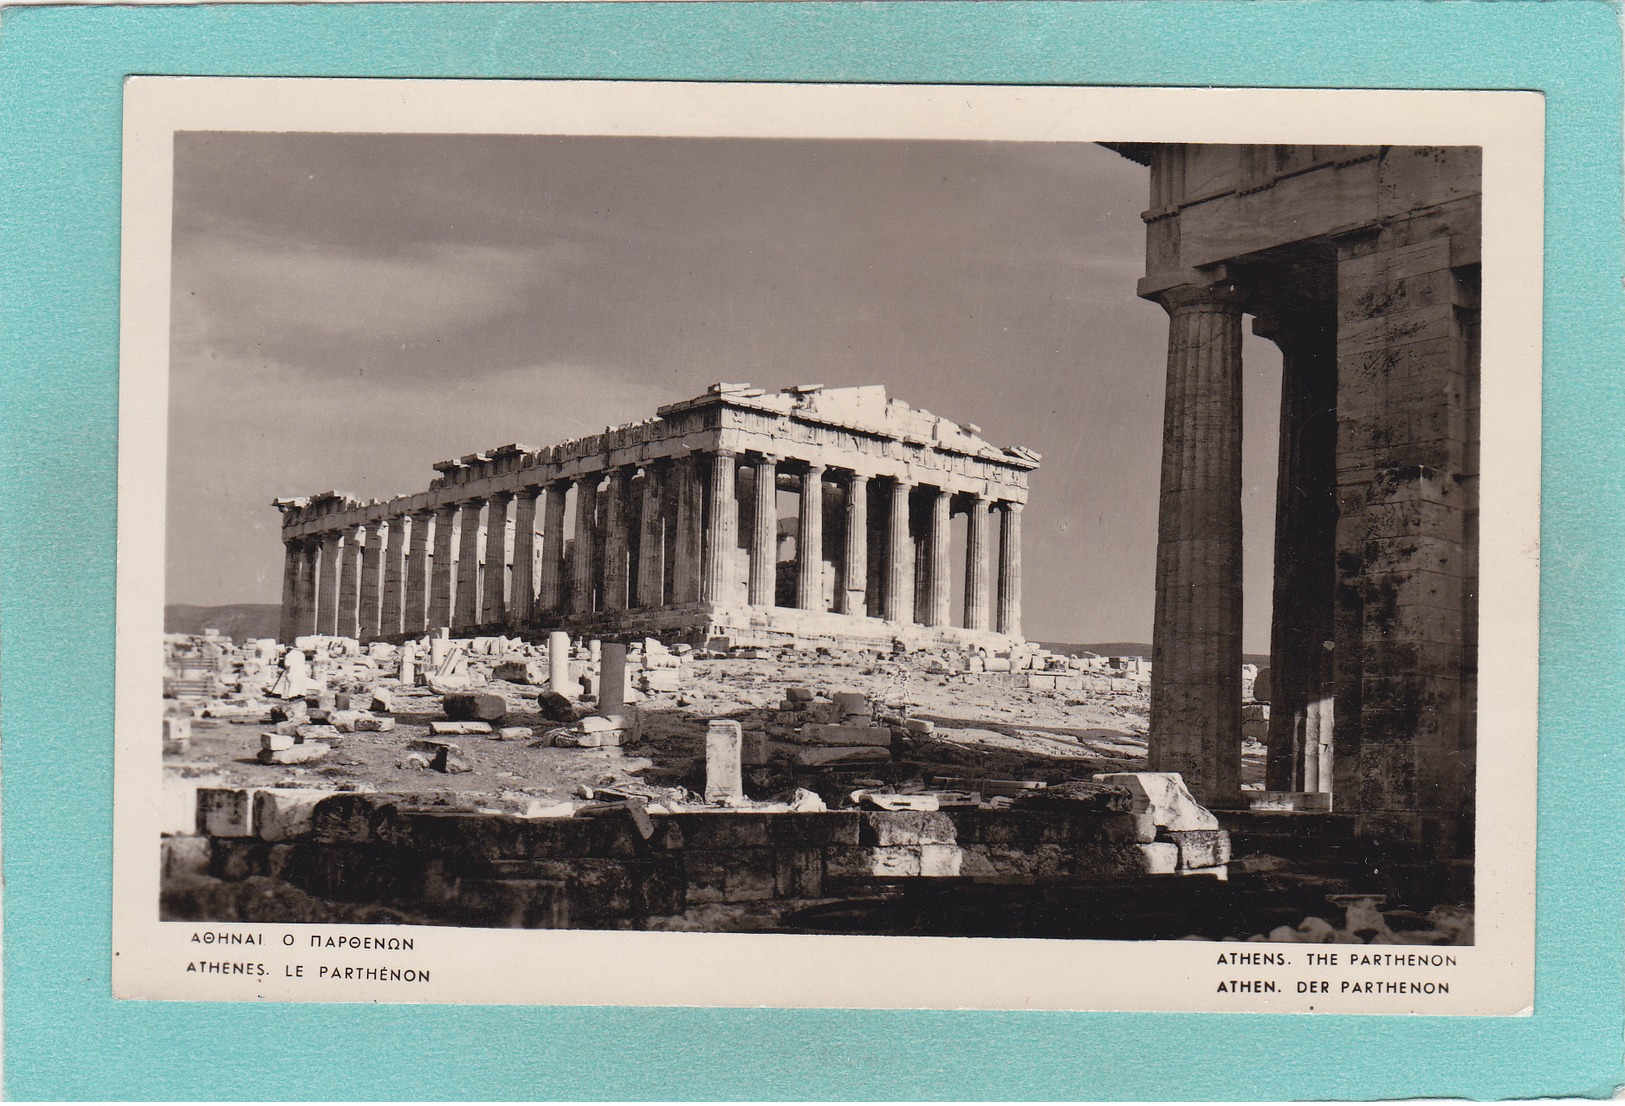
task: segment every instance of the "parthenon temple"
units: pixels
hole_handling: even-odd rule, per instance
[[[1481,153],[1477,148],[1115,144],[1111,148],[1150,170],[1146,271],[1137,291],[1165,308],[1169,322],[1150,724],[1151,768],[1182,773],[1194,793],[1212,806],[1236,802],[1240,763],[1242,405],[1242,316],[1280,348],[1283,360],[1275,549],[1267,787],[1279,791],[1330,793],[1334,809],[1358,815],[1362,833],[1420,841],[1446,855],[1471,853],[1476,751]]]
[[[956,423],[888,397],[883,387],[801,386],[774,393],[744,385],[717,384],[703,395],[659,408],[655,417],[541,450],[512,445],[439,463],[428,491],[368,502],[336,492],[279,500],[285,549],[281,637],[321,633],[375,640],[398,640],[442,626],[465,632],[527,633],[547,629],[747,645],[789,641],[883,647],[937,644],[997,648],[1021,637],[1021,515],[1037,453],[988,444],[974,425]],[[961,553],[954,554],[955,517],[963,515]]]

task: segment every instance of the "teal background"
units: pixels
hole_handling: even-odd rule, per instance
[[[4,688],[5,1075],[10,1098],[1086,1098],[1311,1098],[1604,1096],[1621,1080],[1621,915],[1625,589],[1621,347],[1621,56],[1618,6],[1586,0],[1484,4],[1357,0],[1263,4],[1241,0],[1145,0],[1080,4],[418,4],[7,9],[0,21],[0,684]],[[1535,1016],[1523,1019],[195,1004],[114,1002],[109,981],[121,80],[130,74],[165,74],[1499,88],[1543,90],[1548,106],[1538,984]]]

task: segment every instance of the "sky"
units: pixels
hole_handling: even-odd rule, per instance
[[[1031,639],[1078,642],[1150,641],[1166,329],[1163,309],[1133,294],[1143,266],[1146,169],[1092,144],[519,136],[193,133],[176,135],[167,522],[167,602],[206,605],[280,601],[282,550],[273,499],[335,489],[368,498],[423,491],[437,461],[512,442],[539,448],[652,415],[656,407],[728,380],[763,386],[884,384],[892,395],[953,420],[976,423],[995,445],[1025,445],[1043,454],[1024,517],[1025,630]],[[1271,344],[1246,336],[1244,649],[1266,652],[1280,360]]]

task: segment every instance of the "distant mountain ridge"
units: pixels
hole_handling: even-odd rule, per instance
[[[259,638],[278,637],[280,625],[280,604],[235,604],[216,606],[203,606],[170,604],[165,607],[165,633],[200,634],[206,629],[214,629],[238,642]]]

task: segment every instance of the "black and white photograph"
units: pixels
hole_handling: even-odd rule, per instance
[[[1305,93],[1278,93],[1256,117],[1171,128],[1159,106],[1114,112],[1057,91],[527,83],[514,107],[552,102],[568,125],[482,124],[465,105],[373,127],[207,110],[126,148],[168,192],[125,196],[155,254],[128,320],[125,371],[149,447],[125,442],[123,496],[142,495],[145,530],[121,530],[121,570],[140,574],[121,626],[119,817],[126,913],[190,943],[179,987],[290,986],[273,997],[422,999],[449,969],[414,958],[440,934],[661,936],[630,976],[691,943],[744,976],[807,955],[957,968],[955,957],[1075,948],[1035,1005],[1114,1008],[1081,982],[1100,960],[1204,965],[1168,1007],[1510,1013],[1463,980],[1474,953],[1518,966],[1532,922],[1533,848],[1506,841],[1533,823],[1534,572],[1538,532],[1539,110],[1534,111],[1532,211],[1522,168],[1475,138],[1429,142],[1427,101],[1329,115]],[[1438,118],[1471,119],[1459,93]],[[775,938],[732,947],[704,935]]]

